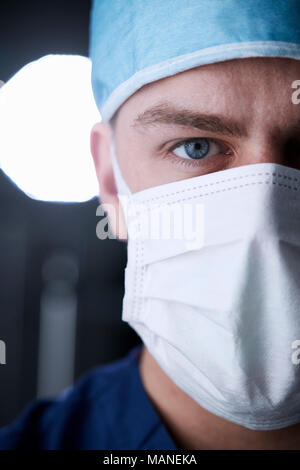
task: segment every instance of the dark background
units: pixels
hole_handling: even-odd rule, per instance
[[[126,262],[126,244],[115,240],[99,240],[96,236],[96,224],[100,221],[95,212],[99,202],[97,198],[85,203],[66,204],[48,203],[31,200],[15,187],[0,170],[0,339],[6,342],[6,364],[0,366],[0,426],[10,423],[37,394],[41,300],[45,292],[49,292],[49,276],[42,275],[47,261],[52,260],[51,280],[62,281],[76,299],[77,305],[74,366],[72,371],[75,382],[86,370],[110,362],[122,356],[140,340],[129,326],[121,320],[123,289],[123,273]],[[74,1],[49,0],[29,1],[11,0],[0,4],[0,80],[6,81],[24,65],[49,53],[88,55],[90,0]],[[73,261],[78,269],[78,275],[74,277],[74,273],[64,258]]]

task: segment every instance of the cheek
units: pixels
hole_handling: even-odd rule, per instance
[[[123,178],[124,178],[131,192],[134,193],[143,189],[147,186],[147,172],[145,169],[145,159],[141,152],[135,152],[133,150],[125,152],[120,159],[119,163]]]
[[[123,177],[127,183],[131,192],[133,193],[155,186],[173,181],[175,176],[172,170],[173,164],[165,162],[161,159],[152,155],[148,155],[147,152],[140,152],[136,153],[132,152],[128,152],[127,156],[123,160],[121,169]]]
[[[131,183],[132,192],[137,192],[163,183],[163,177],[160,166],[158,162],[154,162],[153,159],[142,158],[138,158],[131,167],[131,169],[128,169],[128,177]]]
[[[143,190],[152,187],[195,176],[195,170],[191,171],[184,170],[177,165],[173,164],[170,159],[165,159],[155,153],[148,156],[145,153],[142,158],[137,159],[132,167],[132,171],[128,168],[128,177],[132,184],[132,191],[135,192]]]

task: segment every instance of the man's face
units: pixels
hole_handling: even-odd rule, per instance
[[[291,97],[294,90],[291,86],[294,81],[300,78],[300,61],[277,58],[252,58],[227,61],[198,67],[157,81],[144,86],[129,98],[120,108],[116,123],[115,134],[115,148],[122,174],[130,189],[133,193],[150,187],[244,165],[265,162],[274,162],[300,169],[300,105],[293,104]],[[106,183],[113,179],[111,166],[102,162],[110,158],[107,145],[101,145],[97,152],[95,144],[93,153],[100,185],[102,202],[113,203],[115,187]],[[104,139],[109,140],[108,134],[100,130]]]

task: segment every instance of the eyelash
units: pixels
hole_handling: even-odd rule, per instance
[[[218,145],[225,147],[225,143],[212,138],[203,137],[199,137],[197,138],[191,138],[180,141],[168,148],[168,152],[166,156],[166,158],[170,158],[174,161],[172,162],[182,165],[186,167],[197,166],[199,166],[199,162],[201,162],[206,159],[205,158],[197,160],[198,159],[191,159],[179,157],[179,156],[174,154],[173,151],[177,148],[184,144],[197,141],[202,139],[206,139],[207,140],[211,143],[215,143]],[[228,146],[227,147],[228,151],[224,152],[225,155],[229,155],[230,150]],[[215,155],[214,156],[220,155],[220,153]],[[209,157],[207,158],[211,158],[213,157]]]

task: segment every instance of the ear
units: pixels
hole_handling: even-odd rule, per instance
[[[110,152],[110,148],[111,130],[108,124],[100,122],[94,125],[91,131],[90,142],[90,147],[93,159],[100,190],[99,199],[104,210],[107,212],[109,220],[110,228],[114,235],[121,239],[127,239],[127,232],[125,220],[122,207],[119,201],[113,170]]]

